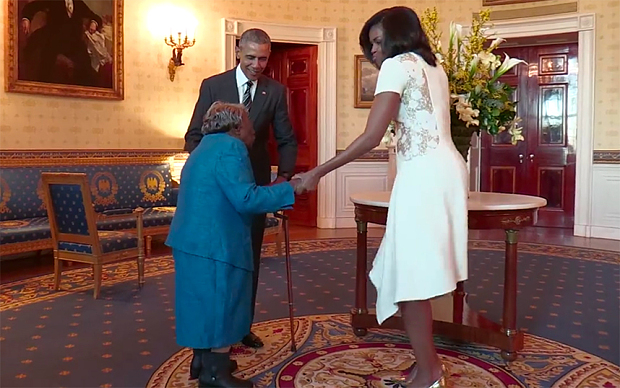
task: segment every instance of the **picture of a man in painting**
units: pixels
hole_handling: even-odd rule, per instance
[[[113,8],[113,0],[23,0],[19,2],[20,7],[19,24],[20,28],[19,79],[23,80],[50,83],[111,88],[113,67],[112,42],[113,37],[111,23]]]

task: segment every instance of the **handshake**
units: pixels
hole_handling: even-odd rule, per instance
[[[319,174],[317,174],[315,170],[312,170],[307,172],[298,174],[292,177],[289,183],[293,188],[297,195],[303,194],[307,192],[316,190],[316,188],[319,182],[320,178]],[[274,184],[279,183],[285,179],[283,178],[279,179],[272,183]]]

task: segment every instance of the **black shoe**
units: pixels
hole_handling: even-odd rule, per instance
[[[245,336],[242,340],[242,344],[248,347],[255,348],[260,348],[264,346],[264,344],[260,338],[256,335],[254,333],[250,332],[249,334]]]
[[[198,378],[200,374],[202,367],[202,361],[201,356],[202,352],[207,352],[210,350],[193,349],[193,356],[190,365],[190,373],[189,380],[194,380]],[[230,360],[230,373],[233,373],[238,367],[238,363],[234,360]]]
[[[228,353],[205,352],[201,355],[202,365],[202,369],[199,376],[199,388],[253,388],[254,386],[250,380],[243,380],[232,376],[230,369],[231,361]]]
[[[204,350],[200,349],[193,349],[193,356],[190,365],[190,373],[189,380],[192,380],[197,379],[200,374],[200,372],[202,368],[202,362],[201,355]]]

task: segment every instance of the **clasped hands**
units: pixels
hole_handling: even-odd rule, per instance
[[[309,171],[304,173],[300,173],[293,176],[289,183],[293,186],[295,193],[299,195],[311,191],[315,191],[321,177],[313,170]]]

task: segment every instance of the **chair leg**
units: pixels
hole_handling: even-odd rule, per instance
[[[148,259],[151,255],[152,245],[152,236],[145,236],[145,244],[146,256]]]
[[[62,268],[63,262],[58,258],[58,254],[55,250],[54,255],[54,290],[59,291],[62,272]]]
[[[94,277],[94,299],[98,299],[99,297],[101,287],[102,279],[102,264],[95,264],[93,265]]]
[[[145,267],[145,258],[143,254],[139,253],[137,260],[138,272],[138,276],[139,286],[140,288],[144,285],[145,281],[144,273]]]

